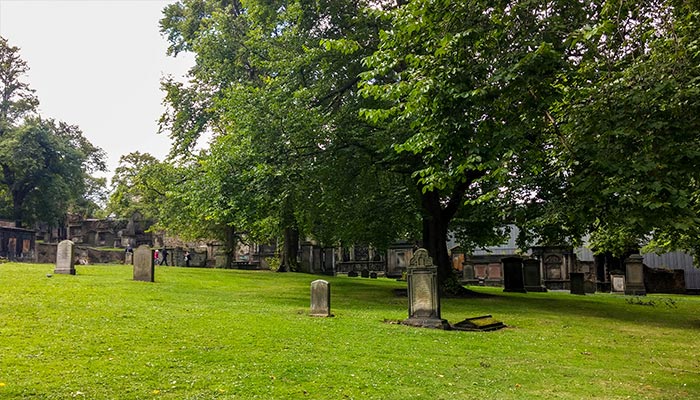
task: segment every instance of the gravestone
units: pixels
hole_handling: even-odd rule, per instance
[[[372,279],[376,279],[378,278],[378,274],[377,273],[373,271],[373,272],[370,273],[370,278]]]
[[[310,315],[317,317],[331,317],[332,315],[330,311],[330,283],[324,280],[316,280],[311,283],[311,308]]]
[[[361,277],[364,278],[369,278],[370,274],[370,272],[367,268],[361,270]]]
[[[76,274],[75,265],[74,243],[69,240],[64,240],[59,243],[57,247],[56,262],[54,273],[57,274],[69,274],[74,275]]]
[[[422,248],[415,251],[407,269],[409,318],[402,321],[402,324],[411,326],[450,330],[450,324],[445,320],[441,319],[440,310],[440,303],[437,278],[437,267],[433,264],[432,259],[428,254],[427,250]]]
[[[503,266],[504,292],[519,292],[526,293],[526,290],[524,286],[523,271],[523,260],[518,257],[508,257],[501,259],[501,261]]]
[[[626,274],[625,289],[624,291],[626,295],[646,296],[646,289],[644,283],[644,274],[643,257],[638,254],[633,254],[625,260]]]
[[[148,245],[140,245],[134,252],[134,262],[133,279],[137,281],[154,282],[154,254]]]
[[[474,266],[471,262],[463,262],[462,267],[463,265],[463,274],[462,278],[466,281],[470,281],[475,279]]]
[[[523,273],[524,287],[526,291],[531,292],[545,292],[548,290],[542,284],[540,269],[540,264],[539,260],[535,259],[524,259],[523,262]]]
[[[611,293],[625,293],[625,275],[612,274],[610,275],[611,285]]]
[[[570,293],[577,295],[585,295],[584,280],[584,273],[576,273],[572,272],[570,275]]]
[[[358,275],[358,273],[354,270],[350,270],[352,271],[348,272],[348,277],[357,277]]]

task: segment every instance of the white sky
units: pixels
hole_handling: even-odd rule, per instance
[[[35,90],[40,102],[40,115],[79,126],[90,142],[106,151],[109,171],[106,177],[111,178],[121,156],[134,151],[147,152],[162,160],[169,151],[170,141],[166,134],[158,134],[158,120],[164,109],[162,102],[164,94],[160,89],[160,78],[169,75],[181,77],[193,63],[193,58],[180,55],[176,58],[166,56],[167,40],[159,33],[159,20],[162,16],[162,9],[174,0],[0,0],[0,34],[12,45],[20,48],[20,57],[27,62],[30,69],[24,80]]]

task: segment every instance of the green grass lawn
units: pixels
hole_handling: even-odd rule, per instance
[[[655,306],[636,304],[629,297],[605,294],[576,296],[565,293],[504,293],[499,288],[473,288],[490,296],[471,299],[442,299],[442,316],[454,324],[468,317],[491,314],[509,327],[493,332],[443,331],[410,327],[383,322],[407,318],[407,298],[395,297],[393,291],[406,285],[392,280],[338,277],[324,278],[331,282],[333,319],[308,317],[310,284],[318,276],[249,271],[156,267],[156,283],[134,282],[128,265],[77,266],[77,276],[46,275],[53,272],[53,265],[0,264],[0,399],[373,399],[700,399],[700,297],[663,295],[646,296]]]

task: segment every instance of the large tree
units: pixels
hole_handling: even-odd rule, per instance
[[[231,224],[252,234],[268,232],[284,240],[283,262],[293,268],[299,235],[310,235],[328,245],[356,241],[382,245],[406,229],[406,220],[412,220],[416,214],[401,178],[388,174],[371,133],[373,128],[359,118],[358,111],[367,100],[358,96],[357,87],[364,57],[370,54],[376,43],[377,20],[361,1],[313,3],[302,1],[255,2],[184,1],[166,8],[162,26],[171,40],[173,53],[184,50],[195,51],[198,65],[190,72],[191,82],[187,85],[169,81],[164,84],[171,111],[163,117],[163,127],[171,132],[177,153],[183,155],[204,131],[210,130],[216,138],[206,160],[226,160],[222,170],[232,172],[216,182],[229,180],[244,191],[242,195],[228,193]]]
[[[579,48],[584,56],[570,75],[566,95],[554,110],[563,138],[557,145],[561,170],[567,175],[566,190],[551,199],[559,214],[566,214],[569,221],[585,227],[586,232],[591,233],[595,250],[623,254],[653,240],[651,247],[661,250],[683,249],[699,255],[700,245],[697,234],[700,230],[700,169],[700,54],[697,49],[700,43],[700,10],[697,3],[680,1],[646,1],[631,3],[605,3],[598,21],[572,37],[572,46]]]
[[[37,221],[53,224],[64,219],[65,213],[69,210],[92,211],[94,207],[87,195],[96,192],[90,190],[91,173],[105,170],[104,152],[90,143],[77,126],[38,117],[36,108],[38,101],[28,84],[22,80],[28,69],[26,62],[19,57],[19,48],[10,46],[4,38],[0,38],[0,183],[3,187],[0,203],[4,216],[14,219],[17,226]]]
[[[527,1],[472,1],[414,0],[387,13],[391,28],[382,32],[379,50],[366,60],[370,70],[362,75],[364,93],[381,101],[378,107],[362,112],[368,119],[393,135],[393,146],[421,192],[424,244],[438,265],[443,284],[451,279],[451,268],[445,243],[449,229],[462,230],[453,223],[460,210],[485,216],[482,221],[487,230],[477,233],[475,246],[484,239],[493,238],[493,226],[514,221],[517,216],[508,210],[527,202],[541,188],[536,176],[547,170],[548,142],[557,131],[549,109],[563,96],[557,86],[561,76],[569,70],[573,56],[567,42],[569,35],[587,23],[587,6],[577,1],[558,1],[542,3]]]

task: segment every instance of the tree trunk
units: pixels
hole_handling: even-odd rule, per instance
[[[15,227],[22,228],[22,222],[23,212],[22,208],[25,196],[21,193],[16,191],[12,191],[13,203],[13,218],[15,222]]]
[[[225,229],[224,256],[224,260],[225,268],[232,268],[235,259],[234,255],[237,241],[235,231],[235,227],[230,226],[226,225],[224,229]]]
[[[284,230],[284,234],[283,247],[281,257],[281,262],[279,270],[281,272],[294,271],[298,270],[298,264],[297,260],[298,256],[299,230],[295,227],[286,227]]]
[[[421,196],[423,213],[423,244],[438,269],[438,280],[441,292],[448,295],[461,296],[470,292],[463,287],[453,269],[452,264],[447,248],[448,231],[449,225],[460,207],[466,190],[471,182],[483,175],[483,171],[469,171],[465,180],[455,186],[449,196],[444,196],[438,191],[434,190],[422,192]]]
[[[427,192],[423,194],[422,202],[424,214],[422,222],[423,228],[422,236],[423,246],[428,252],[434,263],[438,269],[438,280],[441,287],[453,276],[451,261],[447,249],[447,239],[448,227],[451,216],[446,216],[441,204],[439,195],[435,192]]]

